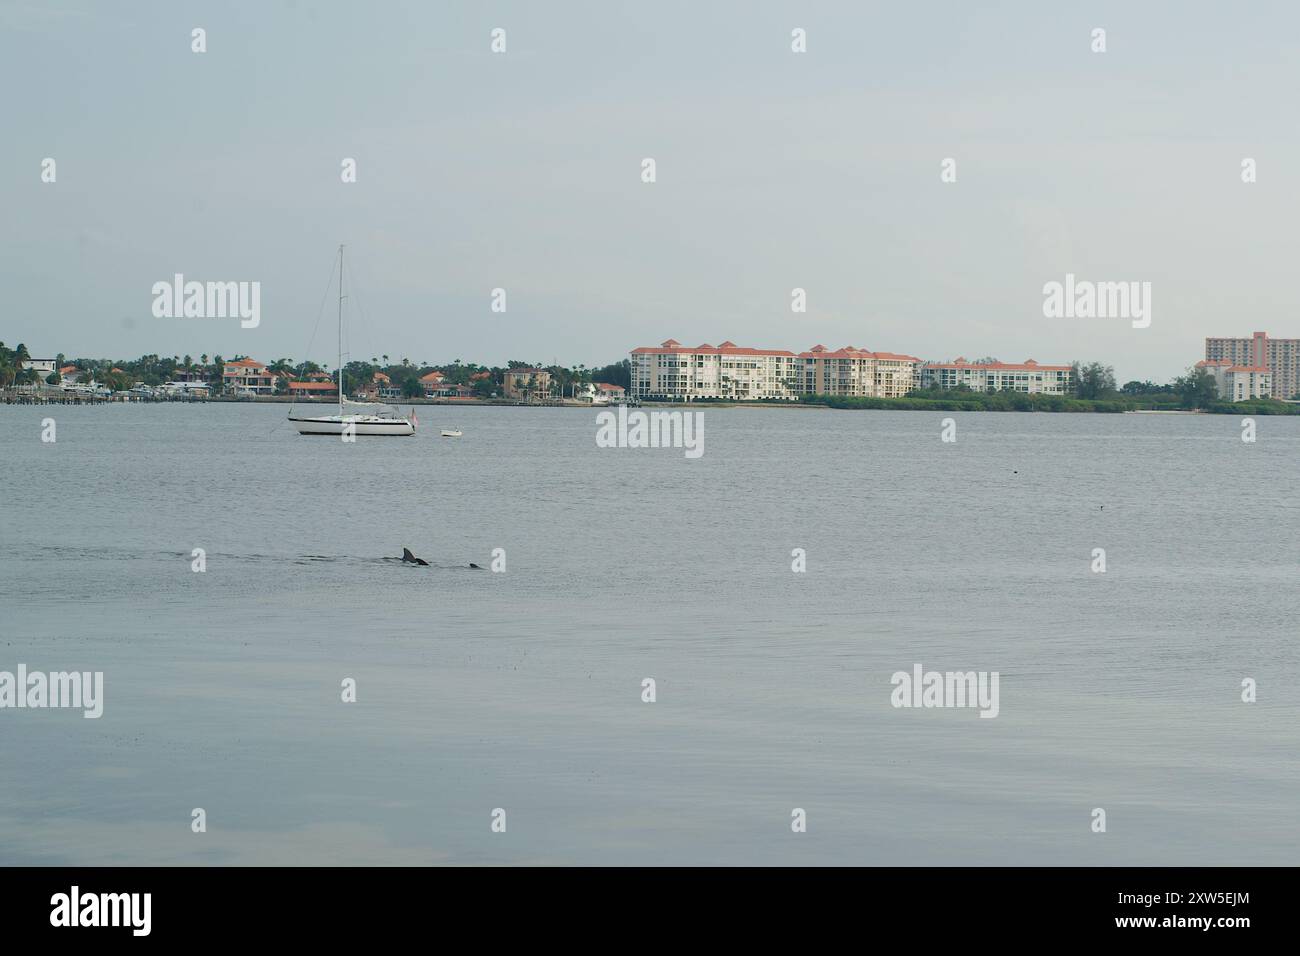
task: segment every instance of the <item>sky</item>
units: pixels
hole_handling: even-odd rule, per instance
[[[666,339],[789,349],[848,345],[945,361],[955,357],[1113,364],[1119,379],[1169,380],[1203,356],[1206,335],[1300,337],[1293,275],[1300,248],[1296,98],[1300,88],[1300,7],[1286,3],[1207,3],[465,2],[93,2],[0,0],[0,339],[38,356],[133,358],[144,353],[334,360],[334,302],[326,291],[340,242],[349,248],[348,359],[603,365]],[[1125,318],[1045,318],[1043,286],[1070,273],[1083,280],[1151,282],[1151,326],[1140,330]],[[179,272],[189,280],[260,282],[261,324],[244,329],[236,318],[155,318],[152,287]],[[806,30],[807,53],[791,51],[793,29]],[[1258,181],[1242,182],[1242,159],[1255,159]],[[807,311],[791,311],[792,289],[806,290]],[[357,182],[342,182],[343,159],[356,159]],[[193,29],[206,30],[206,53],[191,51]],[[492,29],[505,30],[506,52],[491,52]],[[506,312],[491,311],[494,288],[506,289]],[[956,160],[956,182],[940,180],[945,158]],[[1093,52],[1093,29],[1106,30],[1106,52]],[[55,159],[56,181],[42,182],[43,159]],[[655,159],[656,181],[642,182],[644,158]]]

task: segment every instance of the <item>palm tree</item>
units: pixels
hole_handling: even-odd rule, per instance
[[[276,376],[276,388],[277,394],[283,394],[287,389],[287,380],[293,376],[293,367],[292,360],[288,358],[281,358],[276,360],[268,367],[268,371],[272,373]],[[281,385],[285,386],[282,391]]]

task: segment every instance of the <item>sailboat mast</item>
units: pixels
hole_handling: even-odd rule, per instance
[[[339,250],[340,259],[339,268],[338,328],[338,391],[339,415],[343,416],[344,411],[343,387],[344,389],[341,337],[342,327],[343,289],[343,259],[344,247],[341,243]]]

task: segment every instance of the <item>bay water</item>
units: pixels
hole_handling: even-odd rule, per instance
[[[0,407],[0,670],[103,671],[104,716],[89,720],[76,710],[0,709],[0,864],[1294,864],[1300,851],[1300,503],[1300,418],[1257,418],[1258,441],[1244,443],[1233,416],[993,414],[704,407],[705,454],[691,461],[678,449],[597,448],[594,409],[423,406],[415,438],[339,440],[296,436],[278,404],[214,404]],[[1000,713],[891,706],[891,674],[923,668],[1000,673]],[[807,833],[791,832],[793,809],[806,811]],[[944,417],[956,420],[956,442],[940,441]],[[42,442],[42,419],[55,418],[57,441]],[[1093,809],[1106,810],[1106,833],[1092,832]],[[192,832],[193,809],[204,809],[207,832]],[[1258,700],[1242,702],[1244,679],[1256,681]],[[395,561],[408,546],[428,568]],[[356,681],[356,703],[341,700],[346,678]],[[495,809],[505,810],[506,832],[491,829]]]

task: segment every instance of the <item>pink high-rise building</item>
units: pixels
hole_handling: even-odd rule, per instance
[[[1268,370],[1271,376],[1271,396],[1277,399],[1292,399],[1300,395],[1300,339],[1271,339],[1266,332],[1254,332],[1251,338],[1206,338],[1205,356],[1206,362],[1227,361],[1236,366]]]

